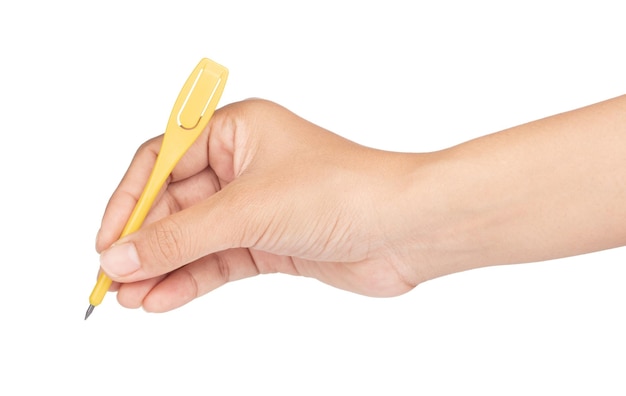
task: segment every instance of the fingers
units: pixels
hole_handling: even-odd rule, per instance
[[[258,240],[263,228],[270,223],[280,209],[280,202],[272,202],[272,195],[268,187],[248,182],[246,175],[199,203],[143,226],[135,232],[121,239],[102,252],[100,258],[101,268],[113,281],[127,283],[163,275],[208,255],[234,248],[253,246]]]
[[[236,134],[239,112],[235,109],[245,104],[234,104],[217,110],[207,128],[198,138],[181,159],[174,169],[163,190],[167,191],[170,184],[188,180],[203,172],[210,172],[210,183],[213,193],[221,187],[234,179],[235,175],[243,170],[242,164],[234,154],[235,150],[235,136],[237,136],[237,151],[246,151],[246,137],[243,133]],[[138,149],[128,169],[108,202],[96,240],[96,250],[100,253],[118,239],[124,226],[137,202],[153,168],[161,146],[163,135],[149,140]],[[156,211],[161,200],[162,195],[155,200],[151,214]],[[186,189],[197,193],[197,187],[201,184],[196,184],[191,188]],[[209,167],[209,150],[211,155],[211,167]],[[188,194],[180,194],[179,197],[187,198]],[[212,141],[208,144],[209,136]]]
[[[96,240],[96,250],[100,252],[111,245],[114,241],[118,239],[126,222],[128,219],[138,199],[147,180],[156,159],[162,137],[160,136],[145,143],[139,148],[123,178],[111,197],[107,205]]]
[[[105,251],[117,238],[138,198],[154,163],[161,143],[161,138],[156,138],[144,144],[137,153],[128,170],[107,206],[97,244],[98,251],[102,252],[101,267],[115,281],[130,282],[161,275],[208,254],[225,249],[241,246],[243,236],[254,234],[245,232],[240,226],[251,219],[256,220],[256,224],[263,223],[258,216],[244,216],[255,211],[255,207],[265,207],[263,188],[248,188],[244,191],[232,191],[234,187],[228,185],[252,163],[268,163],[267,158],[280,158],[285,145],[276,144],[276,119],[303,122],[299,118],[277,105],[263,101],[253,101],[229,106],[216,112],[206,132],[189,150],[174,170],[166,187],[150,212],[151,222],[145,222],[141,229]],[[261,136],[265,145],[273,148],[258,156]]]
[[[131,282],[145,279],[164,274],[200,257],[205,253],[203,248],[199,253],[193,246],[200,246],[199,242],[191,244],[189,238],[193,240],[201,238],[205,244],[211,242],[211,238],[203,222],[206,215],[199,207],[190,208],[191,214],[181,212],[149,225],[122,239],[100,254],[100,266],[113,280],[123,282]],[[198,233],[196,237],[192,235]]]
[[[149,312],[165,312],[181,306],[229,282],[257,275],[259,273],[255,264],[247,249],[234,249],[227,252],[207,256],[187,265],[182,268],[167,275],[132,283],[121,284],[117,297],[121,305],[130,308],[136,308],[140,307]]]
[[[118,291],[122,303],[129,306],[140,304],[161,311],[186,302],[229,280],[253,275],[259,271],[254,259],[248,259],[242,275],[214,277],[215,267],[232,269],[239,266],[207,265],[205,261],[242,247],[270,253],[273,262],[278,257],[330,261],[335,260],[355,262],[364,259],[368,252],[359,241],[376,239],[364,236],[363,216],[356,218],[351,214],[363,212],[354,206],[372,207],[362,193],[362,186],[379,185],[384,173],[372,179],[368,171],[379,169],[379,162],[374,153],[327,131],[270,102],[254,100],[228,106],[215,113],[207,130],[179,163],[150,213],[151,218],[140,229],[109,246],[119,234],[139,195],[153,165],[160,142],[159,137],[142,146],[107,207],[98,244],[101,255],[101,268],[113,281],[121,283]],[[281,262],[279,272],[296,272],[290,259]],[[212,276],[202,280],[203,274]]]

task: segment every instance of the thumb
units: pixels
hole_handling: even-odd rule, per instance
[[[124,237],[100,254],[100,264],[103,271],[113,280],[119,282],[132,282],[155,277],[168,273],[206,255],[231,248],[238,247],[239,241],[234,241],[233,225],[240,223],[241,206],[232,191],[235,182],[203,202],[144,226],[135,232]]]

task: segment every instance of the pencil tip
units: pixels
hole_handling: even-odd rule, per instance
[[[85,317],[85,321],[90,316],[93,311],[95,307],[95,306],[90,304],[86,312]]]

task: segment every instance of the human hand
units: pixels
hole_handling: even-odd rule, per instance
[[[115,243],[149,175],[160,146],[160,137],[143,144],[107,206],[97,240],[102,269],[114,280],[121,305],[155,311],[171,310],[228,282],[263,273],[277,272],[312,277],[345,290],[372,296],[392,296],[404,293],[423,281],[451,273],[492,265],[541,261],[625,245],[626,189],[623,146],[626,135],[626,95],[484,136],[438,152],[419,154],[386,152],[360,146],[308,122],[272,102],[251,100],[227,106],[216,112],[207,129],[177,166],[141,229]]]
[[[146,182],[161,144],[161,137],[153,138],[140,147],[127,172],[107,205],[95,247],[101,254],[101,268],[113,279],[119,302],[126,307],[142,307],[149,311],[162,312],[178,307],[226,283],[259,274],[276,272],[311,277],[345,290],[372,296],[394,296],[410,290],[418,283],[414,270],[406,264],[406,253],[401,242],[406,239],[406,219],[403,215],[401,197],[414,162],[404,154],[385,152],[363,147],[308,122],[276,104],[261,100],[247,100],[217,110],[208,127],[178,164],[140,229],[116,242]]]

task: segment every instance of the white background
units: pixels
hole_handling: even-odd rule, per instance
[[[230,68],[230,75],[221,105],[254,96],[275,100],[311,121],[362,144],[388,150],[431,151],[505,128],[626,93],[626,26],[620,1],[531,1],[346,2],[208,1],[144,2],[19,1],[0,4],[0,94],[2,187],[0,321],[0,395],[68,394],[119,395],[305,395],[338,394],[431,395],[626,394],[625,250],[619,249],[549,262],[474,270],[427,282],[397,299],[372,299],[333,289],[314,280],[269,274],[231,284],[166,315],[121,308],[110,293],[88,321],[82,320],[99,265],[93,244],[104,207],[139,144],[162,132],[177,93],[199,59],[206,56]]]

